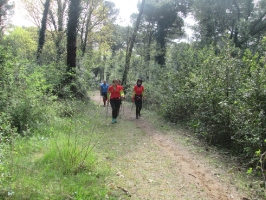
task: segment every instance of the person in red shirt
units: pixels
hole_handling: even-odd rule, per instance
[[[121,84],[121,82],[118,78],[117,81],[117,86],[121,87],[121,88],[123,91],[124,94],[124,88]],[[119,106],[117,115],[119,115],[119,113],[122,103],[122,101],[125,97],[126,96],[120,98],[120,105]]]
[[[140,112],[142,108],[142,100],[144,97],[144,86],[142,84],[142,80],[140,79],[138,79],[136,84],[133,89],[132,101],[135,102],[136,108],[136,118],[137,120],[140,116]]]
[[[112,83],[112,87],[111,85],[108,89],[108,101],[110,101],[110,104],[112,108],[112,123],[117,123],[118,110],[120,106],[120,99],[124,97],[124,93],[122,89],[122,87],[117,85],[117,80],[113,80]]]

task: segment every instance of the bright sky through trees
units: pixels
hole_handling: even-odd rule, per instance
[[[119,15],[117,19],[117,23],[121,25],[126,26],[130,25],[130,15],[133,13],[138,13],[137,5],[139,0],[110,0],[115,3],[117,9],[118,7],[119,11]],[[26,17],[28,12],[24,10],[22,4],[20,0],[14,0],[15,2],[15,13],[12,20],[12,23],[17,26],[36,26]],[[185,22],[186,26],[185,27],[187,34],[187,38],[191,38],[192,36],[192,31],[189,26],[191,26],[194,22],[194,21],[191,16],[187,18],[186,17]]]
[[[139,0],[110,0],[115,3],[116,6],[119,10],[119,18],[117,19],[117,23],[123,25],[129,25],[130,23],[130,15],[133,13],[137,13],[138,11],[137,7],[138,1]]]
[[[33,23],[32,23],[28,20],[26,18],[27,13],[23,8],[21,4],[20,0],[15,0],[17,1],[13,1],[15,2],[14,15],[12,18],[12,24],[14,24],[16,26],[33,26]]]
[[[130,16],[133,12],[134,13],[138,12],[137,7],[138,0],[110,0],[115,3],[117,9],[118,7],[119,11],[119,16],[117,20],[117,22],[118,24],[126,26],[130,24]],[[14,16],[12,20],[12,23],[17,26],[32,26],[33,24],[32,22],[28,20],[26,16],[27,14],[27,12],[23,9],[23,5],[21,4],[20,0],[15,0],[15,12]]]

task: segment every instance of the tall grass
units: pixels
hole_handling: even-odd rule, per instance
[[[16,137],[9,143],[1,143],[1,147],[0,154],[1,158],[0,165],[0,172],[2,175],[0,179],[1,184],[0,189],[0,199],[105,199],[108,195],[108,190],[104,183],[104,178],[109,174],[109,169],[101,165],[94,154],[92,138],[94,137],[94,124],[97,124],[97,118],[92,118],[90,113],[85,111],[89,109],[93,113],[97,112],[93,108],[80,102],[75,103],[71,102],[73,114],[69,117],[55,117],[50,123],[38,128],[32,136]],[[64,111],[62,103],[58,108],[59,113]],[[79,113],[80,109],[84,111]],[[67,107],[70,107],[68,102]]]

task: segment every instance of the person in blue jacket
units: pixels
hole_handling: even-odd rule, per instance
[[[107,96],[109,86],[105,80],[104,80],[102,84],[101,82],[100,89],[100,95],[102,96],[103,100],[104,106],[106,106]]]

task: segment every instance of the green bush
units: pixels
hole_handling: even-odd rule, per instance
[[[199,49],[192,45],[184,47],[172,52],[170,65],[175,64],[174,66],[168,66],[167,72],[160,75],[162,78],[162,88],[157,88],[160,98],[162,93],[168,96],[162,100],[162,105],[159,110],[165,117],[170,119],[175,122],[184,122],[193,128],[196,134],[210,144],[217,145],[237,154],[248,163],[255,165],[257,160],[255,154],[258,149],[265,152],[266,148],[264,141],[266,137],[265,131],[266,121],[265,113],[266,105],[265,101],[266,93],[266,74],[264,61],[264,57],[258,53],[252,53],[248,51],[240,54],[239,50],[231,46],[230,42],[222,44],[220,49],[214,48],[212,46]],[[183,60],[181,56],[185,56]]]
[[[19,61],[14,57],[11,56],[11,54],[7,48],[0,47],[2,51],[0,54],[1,65],[0,70],[1,74],[0,81],[1,86],[0,91],[1,96],[0,103],[0,112],[5,113],[9,120],[12,128],[15,128],[20,134],[25,135],[30,133],[30,130],[50,120],[55,113],[51,107],[55,102],[56,96],[52,95],[52,90],[58,76],[57,73],[53,73],[52,77],[47,67],[41,67],[33,63],[21,60]]]
[[[17,132],[16,128],[13,128],[10,122],[11,117],[9,116],[5,113],[1,112],[0,115],[0,144],[3,143],[10,143],[11,139],[11,137],[15,137],[17,134]]]

